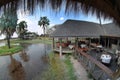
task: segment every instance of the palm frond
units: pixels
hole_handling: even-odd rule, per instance
[[[120,0],[3,0],[5,1],[1,0],[0,1],[0,6],[1,10],[4,10],[8,8],[9,7],[13,8],[14,6],[17,11],[18,7],[23,6],[25,10],[26,9],[27,9],[32,13],[33,13],[35,8],[39,6],[42,9],[46,8],[44,7],[49,7],[55,11],[58,10],[58,11],[64,6],[61,4],[65,4],[66,9],[65,10],[66,13],[74,12],[75,14],[80,12],[81,11],[85,13],[86,14],[93,13],[91,14],[96,14],[99,19],[99,15],[103,16],[105,18],[110,18],[114,20],[116,22],[120,24]]]

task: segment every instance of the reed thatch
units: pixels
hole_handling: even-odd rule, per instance
[[[33,12],[36,6],[40,6],[41,10],[42,9],[46,6],[50,7],[54,10],[55,10],[59,11],[63,5],[61,4],[64,4],[66,8],[65,11],[67,13],[71,12],[72,10],[74,13],[78,13],[82,10],[84,13],[88,14],[90,11],[93,15],[94,13],[96,14],[98,18],[102,16],[105,18],[110,18],[114,20],[116,22],[120,24],[120,0],[0,0],[0,6],[1,8],[9,3],[11,5],[15,5],[17,7],[24,6],[24,9],[27,9],[31,11],[32,12]]]
[[[52,31],[54,32],[49,35],[52,37],[81,37],[92,38],[90,37],[95,38],[99,38],[101,36],[109,36],[120,37],[120,27],[117,25],[113,23],[111,23],[100,25],[101,24],[86,21],[72,20],[67,20],[62,24],[53,26],[56,28],[55,31]]]
[[[96,23],[84,21],[74,20],[66,20],[63,24],[59,25],[57,25],[53,26],[57,28],[56,29],[53,33],[50,34],[51,37],[82,37],[91,38],[91,37],[95,38],[99,38],[101,36],[99,35],[104,35],[102,27],[100,25]]]
[[[120,26],[117,25],[113,23],[108,23],[110,24],[106,24],[102,25],[102,26],[104,30],[104,35],[102,36],[113,36],[120,37]]]

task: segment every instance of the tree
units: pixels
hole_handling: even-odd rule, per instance
[[[22,21],[18,24],[17,29],[18,37],[22,39],[24,39],[24,36],[27,31],[27,23],[24,21]]]
[[[10,39],[14,32],[16,31],[17,21],[18,20],[16,11],[15,11],[11,9],[9,11],[9,9],[3,13],[0,19],[0,34],[5,34],[6,36],[8,47],[9,49],[10,47]]]
[[[38,25],[41,25],[39,26],[43,28],[44,35],[45,37],[45,32],[46,28],[49,24],[50,21],[49,20],[45,15],[44,17],[40,17],[40,21],[38,21]]]

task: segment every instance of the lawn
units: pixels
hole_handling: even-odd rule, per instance
[[[18,52],[22,50],[22,47],[19,45],[12,45],[10,49],[9,50],[8,46],[4,46],[0,47],[0,56],[4,55],[13,54]]]

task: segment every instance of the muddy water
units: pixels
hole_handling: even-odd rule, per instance
[[[5,42],[0,42],[0,47],[3,46],[5,46]]]
[[[23,51],[12,55],[2,56],[0,56],[0,80],[31,80],[37,76],[43,73],[45,69],[46,71],[48,64],[46,60],[44,59],[44,55],[49,53],[51,50],[51,45],[37,44],[31,44],[29,45],[24,45],[24,47],[25,47]]]

